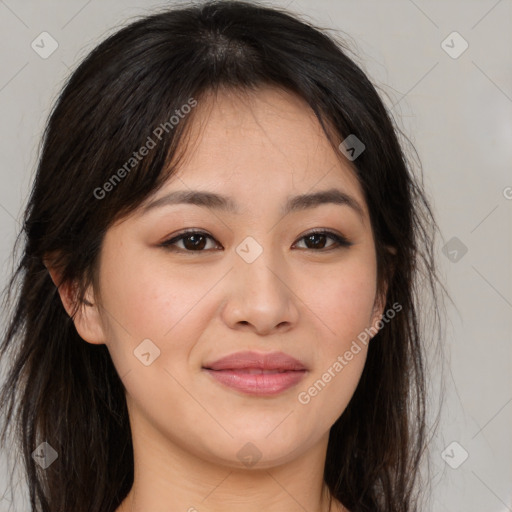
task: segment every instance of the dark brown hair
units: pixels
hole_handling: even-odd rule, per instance
[[[159,143],[102,198],[95,194],[152,134],[193,97],[199,102],[209,93],[221,90],[254,91],[269,84],[300,96],[310,105],[335,148],[351,133],[365,143],[365,150],[353,163],[368,205],[377,252],[379,289],[388,282],[386,309],[398,302],[403,310],[375,336],[369,346],[366,364],[353,398],[330,432],[324,478],[332,494],[352,512],[409,512],[417,509],[417,488],[420,464],[428,443],[426,425],[425,341],[417,308],[438,318],[439,304],[434,256],[434,236],[437,228],[426,197],[403,150],[399,131],[371,82],[351,57],[345,43],[282,9],[238,1],[220,1],[172,8],[137,20],[100,43],[70,76],[51,114],[44,135],[37,172],[16,246],[23,240],[23,251],[5,293],[4,307],[11,310],[0,353],[9,370],[0,397],[0,406],[5,418],[2,443],[12,426],[26,474],[32,512],[111,512],[118,507],[134,483],[132,443],[123,385],[105,346],[83,342],[65,310],[44,261],[51,254],[64,282],[76,283],[76,313],[88,284],[96,284],[98,259],[103,237],[113,223],[135,209],[169,178],[185,129],[195,118],[187,115],[174,129],[163,130]],[[32,452],[45,440],[60,454],[58,460],[44,471],[33,461]],[[434,298],[429,311],[425,293]],[[386,245],[395,248],[396,254],[386,251]]]

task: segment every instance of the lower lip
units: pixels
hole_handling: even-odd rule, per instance
[[[280,373],[271,373],[251,374],[236,370],[219,370],[203,369],[215,379],[226,386],[247,394],[263,396],[267,396],[276,395],[296,385],[304,376],[307,370],[297,371],[288,371]]]

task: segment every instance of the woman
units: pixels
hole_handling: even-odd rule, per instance
[[[423,191],[412,175],[391,120],[373,86],[342,46],[313,26],[284,11],[237,1],[173,8],[133,23],[102,42],[71,75],[50,117],[22,233],[27,236],[22,257],[5,298],[8,304],[17,285],[20,290],[1,349],[9,368],[0,402],[6,418],[3,441],[9,425],[15,425],[28,480],[32,511],[162,512],[167,511],[417,511],[420,463],[426,446],[424,344],[418,313],[417,281],[421,276],[435,299],[437,280],[432,252],[435,224]]]

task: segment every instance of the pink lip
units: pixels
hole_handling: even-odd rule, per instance
[[[284,353],[280,352],[261,354],[254,352],[239,352],[220,359],[212,363],[207,363],[203,367],[211,376],[221,383],[244,393],[261,396],[278,394],[295,385],[303,378],[307,371],[306,367],[298,360]]]

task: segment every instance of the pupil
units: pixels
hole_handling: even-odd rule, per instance
[[[205,237],[202,235],[197,235],[191,234],[193,235],[189,235],[184,239],[185,245],[188,249],[192,248],[193,249],[200,249],[204,248],[205,242]],[[189,240],[193,240],[191,244],[187,244],[188,239]],[[197,239],[202,239],[203,244],[202,242]]]
[[[307,240],[311,241],[315,239],[315,237],[321,238],[320,246],[322,246],[322,241],[325,242],[325,235],[317,234],[312,234],[307,237]],[[313,243],[314,248],[315,247],[318,247],[318,244]]]

